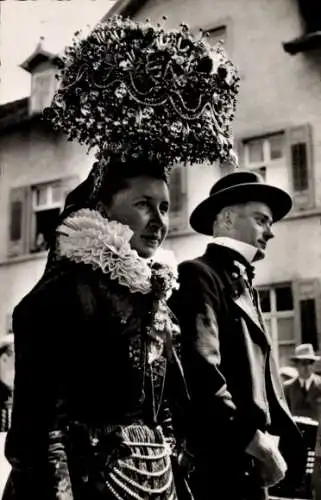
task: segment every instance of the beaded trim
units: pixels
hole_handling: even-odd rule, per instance
[[[133,426],[124,428],[124,439],[121,443],[128,447],[132,451],[128,456],[129,463],[124,459],[119,459],[105,477],[105,484],[108,490],[119,500],[123,500],[128,497],[137,500],[145,500],[151,496],[158,495],[169,500],[176,498],[176,494],[170,456],[171,452],[170,448],[166,442],[160,427],[153,431],[145,426]],[[132,459],[138,460],[138,464],[132,465]],[[162,442],[150,442],[159,438]],[[146,453],[142,452],[146,448]]]

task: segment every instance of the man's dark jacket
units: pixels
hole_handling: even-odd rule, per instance
[[[287,401],[293,415],[301,417],[307,417],[319,421],[321,416],[321,378],[318,374],[313,374],[313,378],[307,392],[301,386],[299,378],[289,381],[284,384],[284,389]]]
[[[238,262],[243,259],[238,253],[216,244],[210,244],[203,256],[180,264],[179,269],[180,288],[172,298],[171,306],[178,317],[182,328],[183,358],[185,372],[192,399],[193,408],[190,420],[190,446],[196,457],[196,465],[202,473],[202,482],[207,491],[205,498],[213,498],[221,492],[224,498],[251,498],[240,492],[247,489],[246,483],[249,477],[260,483],[258,467],[244,451],[258,429],[280,436],[280,448],[288,466],[288,481],[297,480],[302,475],[305,457],[302,439],[288,409],[272,351],[271,341],[263,325],[262,317],[241,274]]]

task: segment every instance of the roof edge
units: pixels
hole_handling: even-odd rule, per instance
[[[41,40],[37,45],[35,49],[32,54],[19,65],[19,67],[29,72],[31,72],[33,68],[33,62],[37,57],[41,56],[49,61],[55,62],[59,57],[57,54],[48,51],[43,48],[42,44],[43,40]]]
[[[110,9],[101,20],[102,22],[106,20],[110,17],[114,15],[121,15],[127,17],[131,17],[135,15],[144,5],[148,0],[117,0]]]

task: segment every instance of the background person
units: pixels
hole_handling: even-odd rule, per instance
[[[311,344],[301,344],[296,347],[294,356],[292,358],[295,364],[295,367],[298,373],[297,377],[285,383],[284,387],[287,400],[291,411],[293,415],[297,416],[310,418],[319,422],[321,414],[321,377],[314,372],[316,361],[320,360],[320,356],[316,355]]]

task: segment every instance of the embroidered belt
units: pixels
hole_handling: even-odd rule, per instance
[[[105,484],[110,493],[118,500],[132,499],[137,500],[149,500],[152,496],[155,498],[172,500],[176,499],[176,493],[173,476],[170,456],[171,452],[170,447],[166,442],[160,427],[152,429],[144,425],[129,425],[121,428],[122,441],[122,445],[128,449],[129,453],[125,456],[117,458],[106,471],[105,476]]]
[[[75,423],[71,426],[78,429],[69,435],[73,448],[73,455],[78,457],[83,456],[81,461],[86,470],[87,481],[96,483],[96,487],[101,493],[104,491],[117,500],[148,500],[152,497],[158,500],[176,500],[176,493],[171,462],[171,448],[164,436],[160,425],[154,428],[135,422],[134,424],[124,425],[110,425],[100,428]],[[86,434],[87,436],[87,446],[83,447]],[[80,443],[80,449],[75,442]]]

